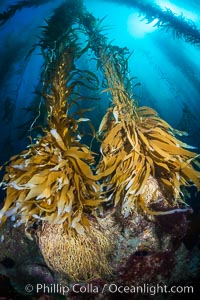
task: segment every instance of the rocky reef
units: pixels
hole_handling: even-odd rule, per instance
[[[49,295],[50,299],[73,299],[85,298],[90,299],[112,299],[117,293],[127,297],[142,298],[146,292],[147,299],[155,292],[156,297],[161,296],[167,298],[167,293],[160,292],[166,285],[168,290],[173,286],[185,285],[194,287],[194,293],[198,293],[197,285],[194,284],[200,274],[200,252],[198,238],[190,250],[185,245],[184,240],[187,236],[187,230],[190,226],[188,219],[189,212],[179,212],[167,215],[168,219],[166,223],[166,216],[160,216],[154,221],[134,214],[125,219],[116,210],[110,214],[92,222],[92,230],[88,231],[86,237],[77,237],[63,232],[60,225],[45,224],[45,230],[41,228],[32,232],[32,241],[25,235],[23,226],[14,229],[11,221],[7,221],[0,231],[1,242],[0,247],[0,274],[9,279],[10,297],[8,290],[3,292],[2,296],[13,298],[18,295],[35,299]],[[133,288],[139,287],[144,289],[140,292],[134,293]],[[156,293],[151,287],[161,286]]]

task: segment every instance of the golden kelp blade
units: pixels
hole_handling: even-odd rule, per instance
[[[109,130],[104,133],[104,139],[102,143],[102,149],[103,157],[99,163],[98,168],[98,173],[102,174],[106,183],[102,183],[104,187],[109,186],[112,194],[108,199],[113,202],[115,206],[120,204],[124,213],[138,206],[145,207],[139,199],[144,199],[143,195],[147,181],[150,175],[156,178],[173,200],[171,204],[177,205],[179,201],[182,203],[181,196],[181,186],[194,184],[200,191],[200,173],[193,168],[192,161],[196,158],[197,154],[184,149],[181,142],[172,134],[172,128],[164,121],[158,117],[155,118],[156,113],[149,108],[143,107],[136,110],[137,114],[135,118],[131,118],[126,114],[123,120],[122,109],[119,110],[120,121],[116,123],[111,122],[111,120],[107,120],[107,124],[103,124],[105,129],[111,124]],[[154,214],[153,211],[147,208],[144,212]]]
[[[109,52],[109,55],[105,51],[101,53],[103,61],[105,61],[104,70],[108,85],[106,91],[111,93],[113,105],[113,107],[109,108],[102,121],[99,130],[99,134],[102,139],[101,149],[102,157],[98,165],[97,170],[98,174],[102,175],[103,193],[108,195],[108,200],[116,206],[120,205],[123,213],[126,217],[131,211],[142,211],[147,214],[157,214],[150,208],[152,203],[147,198],[146,191],[150,183],[149,178],[156,179],[157,194],[166,199],[168,207],[175,207],[179,205],[183,205],[181,186],[186,185],[195,185],[200,191],[200,172],[195,169],[194,165],[198,166],[197,158],[197,154],[185,149],[192,148],[176,138],[178,131],[174,129],[166,122],[159,117],[156,111],[148,107],[137,107],[134,100],[125,89],[125,85],[126,77],[120,77],[116,68],[116,61]],[[158,197],[152,201],[159,200]]]
[[[27,150],[28,158],[25,153],[20,160],[20,165],[15,164],[19,161],[18,157],[12,160],[7,169],[9,176],[5,175],[3,182],[7,191],[7,195],[4,206],[1,211],[1,215],[5,217],[15,214],[17,221],[20,220],[28,226],[32,224],[38,219],[50,221],[54,224],[55,223],[67,222],[69,218],[71,222],[68,226],[72,226],[79,231],[85,230],[81,224],[81,219],[85,212],[91,211],[98,207],[102,201],[99,197],[99,187],[96,182],[96,179],[89,167],[88,161],[92,160],[91,154],[87,150],[83,151],[78,147],[73,147],[72,152],[71,149],[64,151],[63,146],[64,142],[59,138],[59,143],[55,144],[53,135],[47,135],[36,144]]]
[[[94,212],[103,200],[100,197],[100,188],[97,181],[100,177],[94,175],[91,167],[94,162],[93,152],[86,146],[81,144],[78,140],[78,125],[89,120],[85,118],[73,119],[68,113],[69,106],[68,99],[72,96],[76,81],[72,82],[72,76],[66,71],[70,61],[70,54],[66,52],[57,62],[61,62],[58,66],[54,68],[53,78],[44,84],[44,88],[43,95],[46,102],[48,127],[45,131],[45,136],[36,140],[35,144],[31,144],[27,150],[12,158],[6,167],[6,173],[3,179],[3,185],[6,190],[6,197],[4,205],[0,213],[0,222],[5,222],[6,218],[14,215],[16,227],[24,222],[27,230],[34,222],[47,221],[53,224],[65,224],[66,227],[75,229],[80,234],[84,233],[84,226],[89,225],[87,218],[88,213]]]

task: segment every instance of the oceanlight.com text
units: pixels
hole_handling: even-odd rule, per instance
[[[97,285],[92,283],[84,285],[76,284],[66,286],[59,284],[43,284],[39,283],[35,285],[30,284],[26,284],[25,289],[26,293],[33,293],[56,294],[60,294],[65,295],[69,293],[82,294],[92,293],[93,294],[102,294],[106,293],[115,294],[115,293],[122,294],[144,294],[148,295],[165,294],[193,294],[194,290],[193,286],[170,286],[157,284],[155,285],[145,284],[136,286],[132,285],[128,286],[129,285],[120,285],[112,283],[110,284],[105,284],[102,286]]]

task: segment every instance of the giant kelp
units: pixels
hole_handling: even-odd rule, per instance
[[[2,221],[13,214],[17,217],[15,221],[16,225],[24,223],[28,229],[37,219],[54,223],[64,224],[75,229],[79,232],[83,232],[85,228],[81,225],[88,226],[89,224],[86,214],[98,206],[101,202],[97,178],[93,174],[91,167],[94,161],[93,154],[91,150],[85,145],[80,143],[81,133],[78,128],[80,124],[89,120],[82,117],[82,115],[75,119],[70,112],[71,107],[74,105],[79,107],[78,101],[83,98],[80,92],[80,86],[82,85],[93,88],[96,77],[92,72],[82,71],[76,68],[75,63],[76,59],[80,57],[80,50],[76,29],[72,29],[74,19],[71,19],[65,30],[65,39],[60,41],[52,56],[48,55],[52,50],[47,42],[46,49],[42,43],[45,63],[41,76],[42,84],[42,93],[47,112],[47,128],[44,128],[44,135],[34,140],[25,151],[11,158],[6,168],[6,173],[3,179],[3,185],[7,193],[4,206],[1,212]],[[83,113],[80,108],[79,114]]]
[[[171,9],[167,8],[162,9],[161,7],[152,1],[145,0],[124,0],[126,1],[120,0],[107,0],[109,1],[119,3],[133,7],[137,8],[142,16],[141,22],[142,21],[146,20],[148,24],[156,20],[155,24],[153,26],[166,31],[172,31],[173,37],[182,39],[190,43],[199,47],[200,45],[200,31],[196,25],[192,20],[188,19],[182,14],[178,15],[173,13]]]
[[[0,26],[4,25],[8,20],[14,16],[16,12],[25,8],[30,7],[36,7],[47,3],[51,1],[52,0],[34,0],[26,1],[22,0],[12,4],[10,4],[6,10],[4,12],[0,13]]]
[[[177,15],[173,13],[171,9],[167,8],[163,9],[155,3],[150,3],[149,1],[133,0],[135,1],[129,0],[124,1],[120,0],[108,0],[116,3],[120,3],[137,8],[142,16],[143,15],[142,21],[146,19],[148,23],[154,22],[152,21],[157,20],[154,26],[167,31],[170,30],[172,31],[174,37],[184,39],[185,41],[198,46],[200,45],[200,32],[197,26],[192,20],[185,18],[183,14]],[[7,10],[1,13],[0,14],[0,26],[4,25],[16,12],[25,8],[36,7],[52,1],[50,0],[42,0],[24,1],[22,0],[8,6]],[[77,0],[73,2],[73,7],[80,7],[80,0],[77,5]],[[63,7],[66,6],[66,1],[68,5],[72,0],[68,0],[63,2]],[[65,11],[60,10],[62,16]],[[68,14],[68,18],[73,15]],[[58,19],[53,21],[59,21]],[[60,9],[60,7],[57,8]]]
[[[129,54],[126,48],[120,48],[107,44],[101,33],[97,28],[95,33],[89,34],[91,38],[91,46],[99,60],[99,65],[104,73],[107,81],[107,88],[103,91],[111,94],[113,106],[108,109],[99,127],[99,136],[103,139],[100,151],[102,155],[96,171],[104,178],[102,183],[104,194],[114,206],[120,205],[125,217],[132,211],[143,211],[151,215],[171,213],[177,211],[177,207],[184,206],[183,194],[181,190],[182,186],[194,184],[200,190],[200,172],[198,171],[199,165],[197,158],[197,154],[188,150],[188,148],[193,148],[177,139],[177,135],[184,135],[185,133],[174,129],[166,122],[159,117],[156,111],[148,107],[138,107],[137,102],[133,99],[132,88],[132,81],[129,77],[128,62]],[[151,209],[156,203],[164,201],[163,211],[153,210]],[[149,197],[151,193],[147,187],[153,185],[154,193]],[[88,33],[91,27],[87,26]],[[170,207],[175,209],[169,210]]]
[[[91,151],[85,146],[79,143],[77,135],[78,123],[83,120],[74,121],[71,117],[67,117],[65,109],[61,110],[61,103],[65,102],[65,98],[69,91],[64,84],[64,77],[59,83],[58,89],[53,88],[56,96],[51,95],[51,104],[55,105],[49,107],[49,128],[44,137],[37,139],[35,143],[30,145],[28,149],[24,151],[19,155],[12,157],[10,162],[6,169],[6,174],[3,180],[3,184],[7,191],[7,195],[5,203],[1,213],[4,217],[16,214],[16,223],[25,223],[29,227],[36,219],[47,220],[53,223],[62,223],[67,220],[72,227],[76,228],[77,232],[84,229],[79,223],[88,224],[87,218],[84,216],[83,211],[97,206],[101,201],[99,198],[99,189],[91,170],[90,166],[93,162],[93,156]],[[63,76],[62,71],[60,76]]]
[[[176,212],[178,207],[184,204],[181,187],[193,184],[200,190],[200,173],[193,166],[200,167],[197,159],[198,155],[186,149],[191,147],[177,139],[175,136],[185,134],[174,129],[166,122],[159,117],[156,111],[148,107],[138,107],[125,85],[127,80],[125,72],[123,77],[121,71],[119,75],[118,65],[116,65],[116,56],[113,58],[111,50],[106,50],[100,54],[101,58],[105,63],[104,70],[108,85],[106,92],[110,92],[112,97],[113,107],[109,108],[100,125],[99,133],[103,139],[101,147],[102,157],[98,166],[98,173],[102,174],[104,178],[103,185],[105,193],[114,206],[120,205],[124,215],[128,216],[131,211],[144,211],[145,213],[154,215]],[[148,197],[146,188],[150,184],[149,180],[153,177],[158,181],[158,187],[151,199]],[[152,210],[151,207],[164,199],[167,203],[163,211]],[[167,207],[176,207],[176,209],[167,211]],[[108,175],[104,177],[105,171]]]

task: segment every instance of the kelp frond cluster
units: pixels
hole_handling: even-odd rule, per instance
[[[105,194],[114,206],[120,205],[124,215],[128,216],[131,211],[142,211],[148,214],[164,214],[167,212],[152,210],[151,207],[157,202],[165,199],[158,199],[159,193],[155,191],[154,197],[152,197],[151,202],[147,201],[146,192],[146,186],[150,178],[156,178],[161,190],[168,203],[168,207],[176,207],[183,204],[183,196],[181,190],[181,186],[185,186],[193,184],[200,190],[200,172],[196,171],[193,165],[200,166],[196,159],[198,155],[188,150],[189,146],[183,143],[176,138],[176,134],[183,134],[175,130],[166,122],[160,118],[154,110],[148,107],[137,107],[134,101],[129,95],[117,73],[114,62],[110,56],[106,61],[104,52],[105,70],[105,74],[108,84],[108,90],[112,96],[113,107],[108,110],[100,125],[99,133],[102,138],[101,152],[102,156],[98,166],[98,173],[105,177],[102,184]],[[168,213],[174,212],[169,209]]]
[[[57,67],[53,72],[54,75],[50,82],[44,83],[43,93],[48,114],[47,118],[48,126],[43,137],[35,139],[35,143],[32,143],[28,148],[19,155],[12,157],[6,169],[6,174],[3,179],[3,185],[7,192],[5,203],[1,211],[1,218],[3,222],[7,217],[15,215],[15,219],[16,226],[24,222],[27,228],[39,220],[47,221],[53,224],[60,224],[64,223],[67,227],[73,228],[80,233],[84,233],[84,226],[89,226],[89,222],[87,218],[87,213],[91,213],[102,201],[100,198],[99,186],[97,183],[97,177],[93,175],[91,166],[94,162],[93,152],[86,145],[80,144],[79,123],[89,120],[84,118],[75,119],[67,113],[75,100],[70,101],[77,87],[81,82],[76,75],[74,79],[70,72],[73,67],[70,56],[66,53],[62,57]]]
[[[24,222],[27,227],[31,225],[38,219],[54,223],[64,223],[65,221],[79,232],[83,232],[83,228],[80,224],[89,225],[88,220],[82,211],[90,211],[93,207],[97,207],[100,202],[99,197],[99,188],[97,184],[90,168],[93,158],[87,147],[75,146],[68,147],[68,146],[58,133],[56,129],[53,129],[42,138],[37,140],[36,144],[30,145],[29,149],[20,154],[20,156],[11,158],[11,162],[6,168],[7,174],[4,176],[3,183],[7,191],[6,201],[0,214],[4,214],[4,218],[15,215],[17,226]]]

